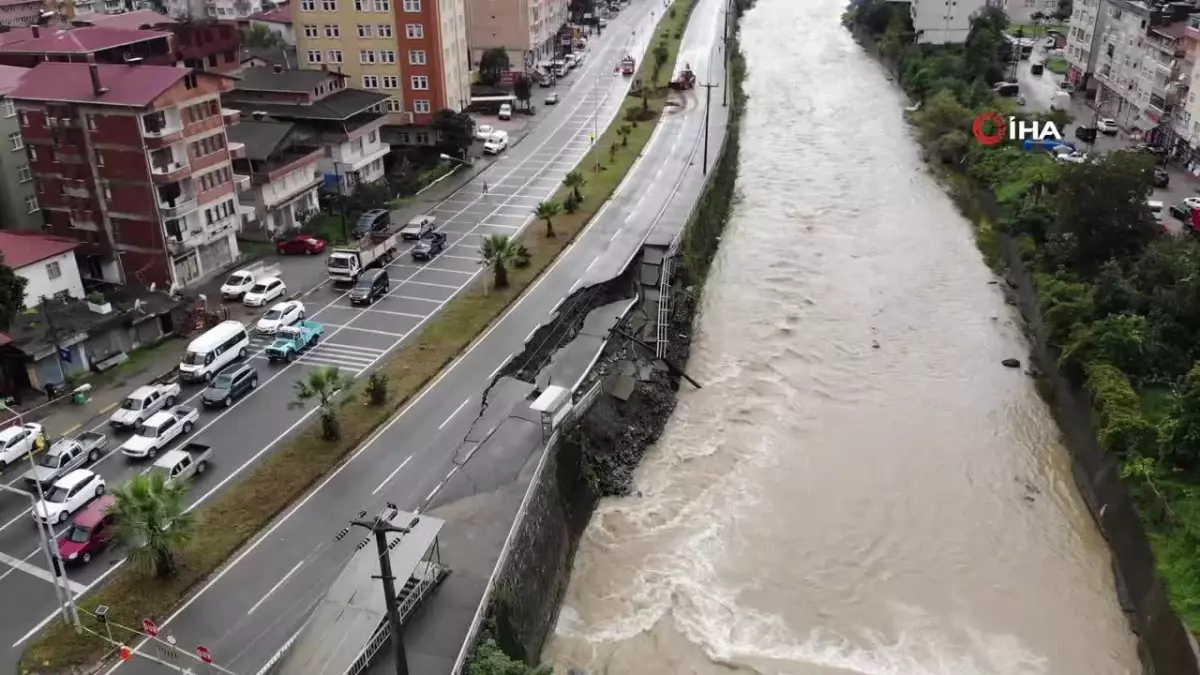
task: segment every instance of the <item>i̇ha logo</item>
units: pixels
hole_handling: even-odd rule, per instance
[[[1006,140],[1035,140],[1040,141],[1048,139],[1061,141],[1063,137],[1054,122],[1019,119],[1013,116],[1005,117],[995,111],[987,111],[976,117],[973,123],[973,134],[979,143],[986,146],[995,146]]]

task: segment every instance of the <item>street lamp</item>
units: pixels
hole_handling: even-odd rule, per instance
[[[458,163],[465,166],[472,166],[471,162],[460,159],[444,153],[443,153],[438,156],[442,160],[457,162]]]

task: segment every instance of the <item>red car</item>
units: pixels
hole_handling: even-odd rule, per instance
[[[278,254],[284,255],[293,254],[313,255],[318,254],[324,251],[326,244],[324,241],[307,235],[300,235],[290,239],[277,242],[276,248]]]
[[[106,495],[94,501],[76,517],[70,530],[58,543],[59,554],[64,562],[69,565],[89,563],[95,555],[103,550],[111,543],[112,529],[114,518],[107,512],[115,503],[115,498],[111,495]]]

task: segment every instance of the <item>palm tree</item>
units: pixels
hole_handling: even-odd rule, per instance
[[[188,485],[181,483],[169,483],[162,473],[144,473],[135,476],[122,486],[111,490],[116,502],[108,509],[115,522],[114,536],[128,549],[128,556],[138,570],[162,578],[173,576],[176,571],[176,552],[193,537],[195,525],[194,515],[186,510],[185,503]]]
[[[619,126],[617,130],[618,135],[620,135],[622,139],[622,146],[628,146],[628,138],[632,132],[633,127],[630,124],[626,123]]]
[[[481,263],[490,267],[494,275],[494,286],[498,288],[508,287],[508,268],[519,258],[520,248],[517,242],[505,235],[487,235],[480,246]]]
[[[581,188],[586,185],[586,179],[580,171],[574,170],[567,173],[562,182],[564,186],[571,188],[576,201],[582,201]]]
[[[337,440],[340,436],[340,421],[338,417],[338,407],[334,400],[338,392],[347,389],[353,382],[353,378],[345,375],[335,365],[312,369],[305,378],[295,383],[296,399],[289,404],[289,408],[304,407],[314,399],[318,402],[323,438],[328,441]]]
[[[546,225],[546,237],[552,237],[556,236],[552,223],[552,218],[556,216],[562,212],[562,206],[557,201],[551,200],[539,202],[534,211],[536,217],[545,221]]]

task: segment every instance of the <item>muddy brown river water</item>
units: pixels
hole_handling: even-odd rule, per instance
[[[975,246],[969,226],[923,165],[901,113],[906,103],[882,70],[838,24],[844,0],[760,0],[743,20],[742,35],[750,71],[739,183],[740,199],[706,291],[689,369],[706,387],[684,391],[663,439],[648,455],[636,479],[641,496],[604,501],[585,534],[558,627],[544,655],[561,673],[574,666],[606,674],[759,672],[807,675],[1117,675],[1140,672],[1133,637],[1117,605],[1108,553],[1074,486],[1054,422],[1028,377],[998,362],[1027,352],[1013,308],[1006,306]]]

